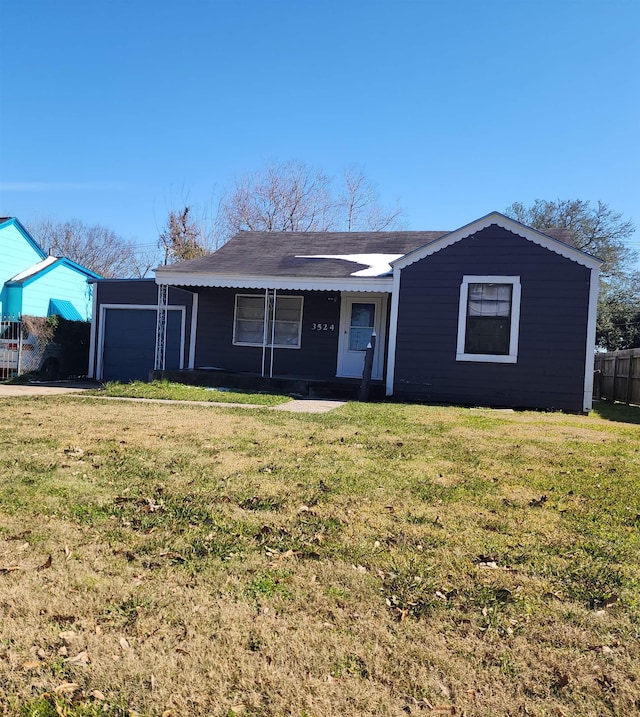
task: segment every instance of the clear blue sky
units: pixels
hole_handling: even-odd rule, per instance
[[[512,201],[532,202],[535,198],[602,200],[640,225],[640,0],[208,0],[0,0],[2,47],[0,51],[0,216],[17,216],[24,221],[49,216],[101,224],[140,244],[153,244],[170,208],[179,208],[185,199],[201,211],[213,194],[242,173],[259,168],[268,161],[301,160],[338,175],[345,166],[358,163],[378,186],[383,203],[401,202],[409,229],[454,229],[493,210],[503,211]],[[640,231],[631,240],[640,248]]]

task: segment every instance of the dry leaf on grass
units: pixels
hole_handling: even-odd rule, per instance
[[[82,651],[74,656],[66,659],[65,662],[69,664],[76,665],[87,665],[90,661],[89,655],[87,651]]]
[[[279,563],[283,560],[285,560],[295,556],[295,552],[289,548],[288,550],[278,556],[276,560],[270,562],[269,567],[273,568],[277,567]]]
[[[59,685],[54,689],[54,693],[58,695],[71,695],[80,690],[80,685],[76,683],[68,682],[64,682]]]
[[[49,555],[49,556],[45,562],[41,565],[36,568],[38,571],[50,568],[52,564],[52,555]]]

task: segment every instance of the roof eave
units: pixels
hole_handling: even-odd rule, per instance
[[[156,273],[156,283],[162,285],[210,288],[268,289],[287,290],[332,291],[373,292],[391,292],[393,279],[390,275],[378,277],[318,277],[213,275],[205,273],[184,273],[164,270],[160,273]]]

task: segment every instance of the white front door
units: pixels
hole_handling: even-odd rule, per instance
[[[376,333],[376,344],[372,372],[372,379],[382,379],[384,340],[384,324],[383,319],[386,306],[386,295],[374,295],[362,293],[353,295],[342,294],[340,330],[338,353],[337,376],[361,378],[363,373],[365,352],[372,334]]]

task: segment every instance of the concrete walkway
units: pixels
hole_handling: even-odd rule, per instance
[[[100,384],[89,381],[58,381],[54,382],[36,382],[25,384],[0,384],[0,397],[21,396],[34,396],[47,395],[72,394],[82,392],[91,389],[100,388]]]
[[[272,407],[272,410],[297,413],[325,413],[342,406],[346,404],[346,401],[339,400],[317,399],[292,399],[291,401]]]
[[[346,401],[334,400],[306,399],[293,399],[287,402],[274,406],[267,406],[256,404],[204,401],[186,401],[166,399],[158,399],[88,395],[83,392],[88,390],[99,388],[99,384],[93,382],[73,381],[61,381],[59,382],[49,382],[22,384],[0,384],[0,397],[35,396],[58,395],[65,394],[75,398],[91,398],[101,400],[124,401],[143,403],[166,403],[170,404],[245,408],[261,408],[269,410],[297,413],[312,413],[317,414],[326,413],[339,407],[345,405]]]

